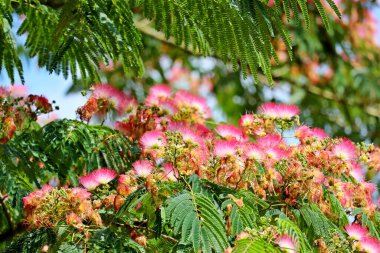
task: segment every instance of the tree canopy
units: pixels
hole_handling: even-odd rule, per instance
[[[97,1],[87,0],[60,1],[6,0],[0,4],[1,29],[0,44],[0,70],[4,67],[13,82],[15,66],[23,82],[22,65],[16,50],[14,37],[11,30],[13,25],[13,12],[24,16],[21,27],[17,31],[18,35],[27,34],[25,45],[29,57],[37,56],[39,67],[45,67],[49,72],[62,73],[67,78],[70,72],[75,83],[77,79],[77,68],[79,68],[82,79],[87,83],[99,82],[98,68],[99,60],[121,62],[125,72],[134,71],[141,75],[144,69],[141,54],[143,48],[142,33],[146,33],[146,24],[142,23],[147,19],[152,22],[154,29],[162,33],[163,38],[170,40],[193,53],[205,56],[216,55],[224,61],[231,61],[235,69],[240,68],[245,76],[248,72],[256,76],[259,68],[272,83],[271,60],[279,61],[272,43],[273,38],[280,37],[285,44],[290,57],[292,59],[292,44],[288,29],[282,21],[282,15],[285,14],[288,21],[295,20],[300,25],[299,13],[301,13],[307,28],[310,24],[309,8],[316,8],[325,26],[329,27],[325,3],[318,0],[312,1],[312,6],[303,0],[265,1],[238,0],[234,1],[221,0],[211,1],[188,0],[179,2],[174,0],[138,0],[134,1],[114,0]],[[328,5],[340,16],[338,9],[332,0],[327,0]]]

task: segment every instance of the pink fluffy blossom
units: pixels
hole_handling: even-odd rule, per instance
[[[32,207],[36,205],[38,203],[39,199],[41,199],[43,198],[53,190],[53,187],[49,185],[44,185],[42,188],[36,191],[30,193],[22,199],[24,206],[24,208]]]
[[[138,160],[132,164],[134,174],[140,177],[144,177],[145,178],[151,174],[154,168],[154,167],[150,161],[146,160]]]
[[[351,160],[355,158],[357,154],[357,151],[355,146],[350,140],[346,139],[345,139],[340,142],[340,143],[335,145],[332,150],[332,153],[337,157],[341,158],[341,159],[346,161]]]
[[[238,147],[240,143],[234,140],[218,140],[215,142],[214,149],[214,155],[215,155],[220,158],[222,158],[235,155]]]
[[[318,140],[322,140],[327,137],[328,137],[327,133],[322,129],[318,128],[310,128],[307,126],[303,125],[299,127],[298,127],[295,132],[295,136],[300,139],[301,143],[302,142],[308,138],[315,138]]]
[[[155,150],[157,150],[164,146],[166,143],[166,138],[162,131],[157,130],[153,130],[145,133],[143,135],[140,139],[140,144],[145,152],[151,152],[155,153]]]
[[[219,124],[215,130],[220,136],[226,139],[234,139],[238,141],[242,141],[246,139],[242,130],[235,126],[227,124],[221,124],[220,126]]]
[[[360,247],[364,252],[369,253],[380,253],[380,242],[376,239],[372,237],[366,237],[362,239],[359,242]]]
[[[368,236],[368,230],[364,227],[358,224],[353,223],[353,224],[345,226],[344,228],[347,233],[351,239],[360,240]]]
[[[113,179],[117,177],[117,172],[111,169],[107,168],[100,168],[96,170],[95,170],[92,172],[91,173],[96,181],[100,184],[106,184],[113,180]]]
[[[350,175],[357,181],[355,182],[362,182],[364,180],[365,172],[363,168],[357,163],[355,162],[351,162],[352,168],[350,171]]]
[[[113,179],[117,177],[117,173],[113,170],[108,168],[100,168],[93,171],[89,174],[81,177],[80,176],[79,181],[86,189],[90,190],[94,190],[97,187],[102,184],[106,184],[113,180]]]
[[[258,146],[262,148],[275,147],[282,143],[282,138],[281,136],[277,134],[272,134],[274,135],[268,135],[258,138],[257,141]]]
[[[190,127],[183,123],[175,122],[171,122],[168,127],[168,130],[174,132],[179,132],[182,136],[183,140],[186,142],[190,142],[195,143],[199,145],[203,144],[203,139],[191,128]]]
[[[107,84],[96,84],[98,85],[94,85],[94,91],[92,96],[96,98],[97,99],[103,99],[111,102],[113,107],[114,107],[119,114],[122,114],[132,110],[133,108],[137,106],[137,102],[135,99],[121,91],[111,85]]]
[[[280,104],[270,102],[264,104],[259,107],[258,112],[260,114],[262,114],[270,118],[274,118],[289,119],[297,115],[299,115],[300,111],[298,107],[294,105]]]
[[[85,200],[89,199],[91,197],[91,193],[86,190],[86,189],[79,187],[73,187],[75,188],[71,188],[71,192],[70,193],[74,199]]]
[[[255,144],[250,143],[246,145],[245,144],[244,153],[247,159],[252,159],[260,161],[264,159],[265,158],[265,154],[262,150],[261,148],[260,148]]]
[[[157,105],[161,105],[162,102],[166,100],[171,96],[172,92],[172,91],[171,87],[165,84],[159,84],[151,87],[149,90],[148,96],[147,96],[145,101],[148,106]]]
[[[205,98],[193,95],[191,93],[181,90],[175,94],[174,100],[179,109],[180,108],[184,107],[185,108],[191,108],[195,109],[197,113],[201,115],[205,118],[209,118],[211,115],[211,111],[207,104],[206,100]]]
[[[246,114],[242,116],[241,117],[239,120],[239,126],[242,127],[248,127],[254,123],[255,121],[255,116],[252,114]]]
[[[88,174],[90,175],[81,176],[79,179],[79,181],[86,189],[90,190],[93,190],[99,186],[100,184],[95,178],[92,174]]]
[[[277,238],[277,242],[280,248],[285,252],[292,253],[296,253],[296,245],[293,241],[291,237],[288,235],[282,235]]]
[[[27,87],[24,85],[13,85],[9,87],[8,90],[11,96],[16,97],[26,97],[28,92],[27,91]]]

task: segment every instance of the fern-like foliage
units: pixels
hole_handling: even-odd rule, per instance
[[[3,252],[5,253],[22,252],[20,253],[27,252],[34,253],[41,252],[42,246],[56,243],[57,239],[57,235],[53,230],[48,228],[44,229],[40,229],[32,231],[28,233],[24,233],[13,240],[6,248]]]
[[[168,223],[173,227],[173,231],[175,235],[180,235],[180,244],[186,244],[191,243],[195,253],[200,250],[203,252],[212,252],[212,248],[217,252],[223,252],[229,245],[224,229],[224,221],[220,212],[210,199],[200,193],[185,191],[181,193],[169,199],[168,199],[165,211]]]
[[[60,175],[60,178],[64,178],[69,175],[71,169],[73,173],[82,174],[84,168],[88,172],[101,167],[107,167],[115,169],[119,172],[123,172],[130,168],[132,157],[136,156],[139,152],[138,148],[132,145],[123,134],[113,129],[106,126],[96,125],[88,125],[84,123],[73,120],[62,120],[53,122],[45,126],[42,130],[41,142],[45,144],[42,153],[48,155],[46,163],[50,170],[55,171]]]
[[[315,204],[310,204],[303,207],[299,209],[302,219],[304,223],[300,224],[305,224],[310,229],[308,234],[309,238],[312,238],[316,239],[320,238],[324,238],[328,244],[332,243],[331,239],[333,235],[338,237],[343,238],[343,234],[341,230],[331,221],[327,218]]]
[[[300,252],[311,252],[312,248],[306,236],[296,224],[287,217],[281,216],[277,219],[277,221],[278,227],[282,229],[298,243],[299,245]]]
[[[163,39],[174,38],[175,44],[189,48],[200,55],[215,55],[226,61],[231,61],[236,69],[240,66],[244,76],[250,71],[256,76],[259,69],[271,80],[271,60],[277,58],[271,42],[273,37],[281,35],[291,56],[291,39],[281,18],[283,11],[289,20],[293,16],[297,21],[301,9],[307,27],[310,19],[308,6],[304,0],[275,0],[275,7],[268,6],[267,1],[231,0],[187,0],[183,1],[169,0],[107,0],[103,1],[89,0],[73,0],[68,3],[63,1],[61,5],[53,5],[51,0],[46,1],[16,0],[7,0],[0,2],[0,69],[4,65],[13,83],[15,66],[23,82],[22,66],[17,54],[11,30],[13,24],[12,13],[22,14],[26,17],[16,34],[20,35],[27,34],[25,45],[31,58],[37,55],[39,67],[44,67],[50,72],[61,73],[67,78],[70,74],[76,84],[78,69],[84,83],[100,81],[97,71],[99,61],[120,61],[125,71],[132,71],[141,75],[143,71],[141,52],[143,45],[141,37],[144,27],[136,25],[142,17],[153,21],[155,29],[163,33]],[[326,11],[320,0],[313,1],[321,16],[326,28],[328,25]],[[337,8],[332,0],[326,0],[338,15]]]
[[[232,252],[235,253],[249,253],[264,252],[273,253],[278,252],[282,252],[269,243],[261,239],[244,239],[238,241],[236,246]]]

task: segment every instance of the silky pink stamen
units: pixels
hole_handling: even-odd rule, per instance
[[[137,161],[132,164],[133,170],[133,171],[137,176],[146,178],[148,176],[151,174],[154,168],[150,161],[146,160],[141,160]]]

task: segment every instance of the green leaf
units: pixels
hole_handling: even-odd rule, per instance
[[[233,250],[232,253],[265,253],[278,252],[282,252],[278,249],[277,249],[272,245],[268,242],[265,241],[261,239],[249,238],[245,239],[239,240],[236,243],[236,245]]]
[[[196,253],[198,249],[202,248],[202,252],[211,252],[213,248],[217,252],[223,252],[229,245],[226,234],[224,225],[224,221],[220,212],[209,198],[200,193],[195,193],[187,191],[183,191],[183,192],[168,199],[165,203],[166,207],[165,212],[167,216],[167,221],[173,228],[174,234],[180,236],[180,242],[182,243],[191,242]]]

